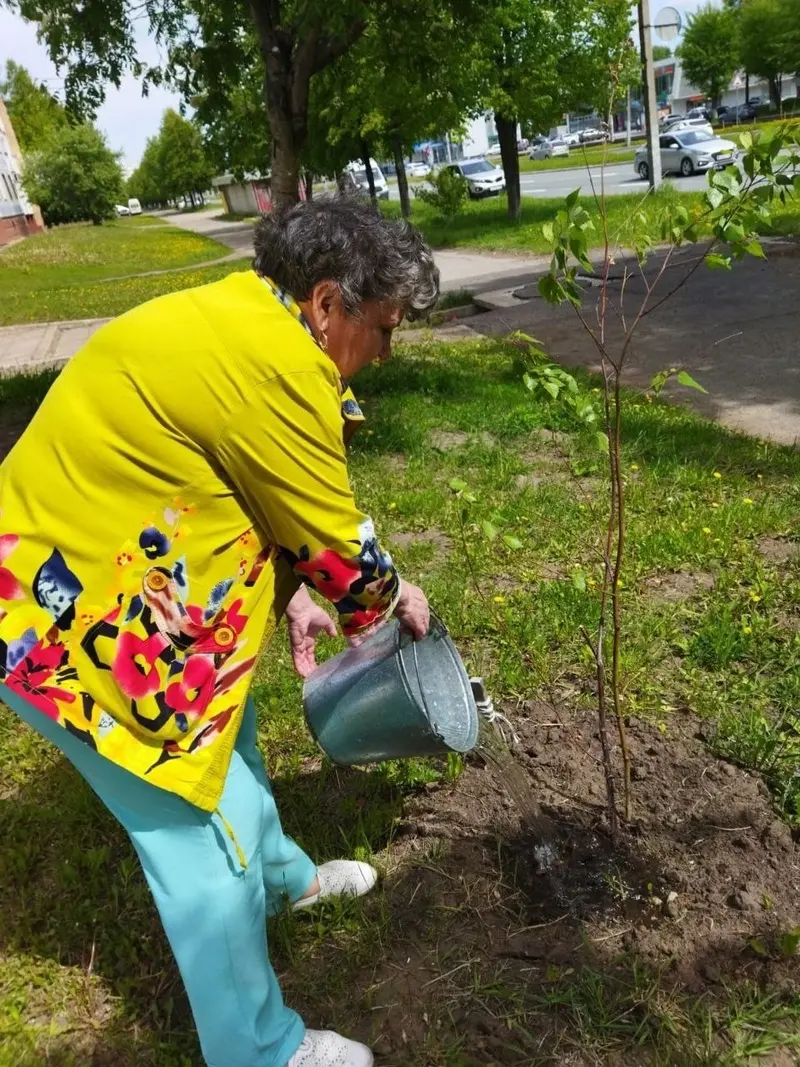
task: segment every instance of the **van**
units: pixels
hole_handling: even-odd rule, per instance
[[[129,198],[128,203],[129,215],[137,215],[142,213],[142,208],[139,200],[135,198]]]
[[[353,161],[347,165],[346,170],[352,179],[359,192],[369,195],[369,183],[366,169],[362,161]],[[389,200],[389,192],[386,180],[378,164],[374,159],[369,159],[372,172],[376,196],[381,200]]]

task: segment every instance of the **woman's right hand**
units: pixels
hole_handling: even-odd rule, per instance
[[[430,608],[424,592],[418,587],[408,582],[403,579],[400,595],[394,610],[394,614],[401,622],[405,628],[411,632],[415,640],[423,639],[430,628]]]

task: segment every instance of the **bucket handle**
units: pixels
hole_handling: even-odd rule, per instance
[[[418,688],[429,723],[433,723],[431,711],[425,695],[425,689],[422,683],[416,646],[418,642],[409,634],[398,627],[398,649],[406,647],[409,639],[411,640],[414,664]],[[427,636],[443,637],[448,635],[449,631],[444,621],[431,609],[430,614],[430,624]],[[406,670],[404,658],[399,655],[398,660],[405,685],[410,690],[410,680]]]

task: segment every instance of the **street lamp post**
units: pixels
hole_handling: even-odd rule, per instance
[[[643,74],[644,103],[647,137],[647,150],[650,188],[654,190],[661,186],[662,176],[654,63],[653,54],[650,0],[639,0],[638,11],[641,59]]]

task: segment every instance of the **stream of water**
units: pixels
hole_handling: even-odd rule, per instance
[[[511,796],[519,811],[526,829],[535,837],[534,858],[537,869],[541,872],[549,871],[558,858],[553,839],[554,835],[552,823],[542,812],[534,794],[530,780],[504,739],[497,724],[480,715],[478,743],[475,748],[496,774],[499,783]]]

